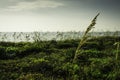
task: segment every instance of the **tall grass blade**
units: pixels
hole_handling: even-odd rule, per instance
[[[73,64],[76,60],[79,49],[81,49],[82,45],[86,42],[88,38],[87,34],[93,29],[96,23],[97,17],[98,17],[100,13],[98,13],[91,22],[91,23],[87,28],[83,36],[78,45],[77,49],[76,49],[73,61]]]

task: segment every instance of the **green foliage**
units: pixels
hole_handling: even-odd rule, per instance
[[[81,48],[80,53],[78,49],[77,62],[78,63],[72,63],[77,46],[79,42],[79,40],[75,40],[55,41],[56,40],[48,41],[37,42],[29,43],[31,42],[9,43],[10,42],[1,43],[0,48],[0,80],[118,80],[120,79],[119,74],[120,76],[120,63],[119,54],[116,62],[115,55],[116,57],[116,53],[118,54],[120,53],[120,50],[115,48],[117,47],[114,45],[113,45],[116,41],[113,39],[117,39],[114,37],[99,37],[97,38],[91,39],[86,42]]]
[[[38,73],[34,73],[34,74],[29,73],[25,75],[21,75],[17,80],[44,80],[44,79],[43,75]]]
[[[6,59],[7,57],[5,51],[6,51],[5,47],[0,46],[0,59]]]

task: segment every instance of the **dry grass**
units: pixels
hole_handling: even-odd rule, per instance
[[[81,48],[84,43],[86,42],[88,38],[87,34],[93,29],[96,23],[96,20],[99,15],[99,13],[98,13],[91,22],[91,23],[87,28],[81,40],[80,41],[80,42],[77,48],[74,56],[73,63],[75,62],[78,54],[78,50],[79,52]]]
[[[118,53],[119,50],[120,42],[115,42],[117,43],[113,44],[117,46],[116,53],[116,60],[118,60],[118,55],[119,51]]]

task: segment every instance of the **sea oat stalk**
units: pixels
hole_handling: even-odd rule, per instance
[[[99,15],[99,13],[98,13],[91,22],[91,23],[87,28],[83,36],[78,45],[77,49],[76,49],[73,61],[73,64],[75,62],[78,54],[78,51],[81,51],[78,49],[81,49],[82,45],[86,42],[88,38],[87,34],[93,29],[96,23],[96,20]]]

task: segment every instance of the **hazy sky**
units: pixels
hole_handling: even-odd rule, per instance
[[[10,32],[14,31],[16,32],[21,31],[25,32],[36,31],[81,31],[85,30],[88,25],[89,25],[91,21],[98,12],[100,12],[100,16],[98,17],[96,26],[95,27],[94,31],[114,31],[119,30],[120,32],[120,0],[0,0],[0,32]]]

